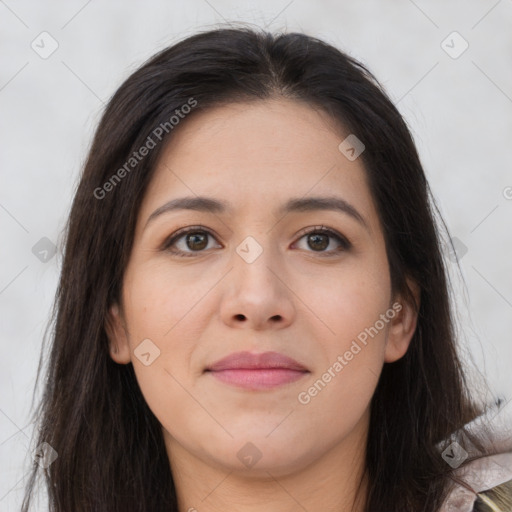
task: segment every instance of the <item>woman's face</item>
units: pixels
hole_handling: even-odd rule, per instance
[[[111,307],[109,327],[112,359],[120,363],[132,363],[145,400],[161,424],[171,463],[177,464],[177,456],[219,468],[240,471],[268,471],[276,476],[290,473],[336,453],[351,456],[364,447],[370,404],[384,362],[392,362],[404,355],[417,322],[410,306],[392,295],[383,234],[366,179],[361,158],[349,159],[338,147],[349,133],[341,134],[325,115],[304,104],[283,99],[225,106],[196,113],[179,125],[162,155],[139,212],[133,248],[124,278],[121,305]],[[232,354],[236,354],[222,364],[214,364]],[[174,202],[188,197],[188,204]],[[191,234],[177,232],[191,227]]]

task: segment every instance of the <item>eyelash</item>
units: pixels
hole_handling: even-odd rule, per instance
[[[191,251],[189,252],[178,250],[169,249],[176,241],[190,233],[203,232],[215,238],[214,234],[208,229],[200,224],[196,226],[191,226],[178,230],[165,240],[162,246],[162,250],[167,251],[178,257],[193,257],[206,251],[206,249],[198,251]],[[324,234],[336,239],[339,243],[341,248],[329,251],[307,251],[319,254],[322,257],[330,257],[335,256],[335,253],[348,250],[353,246],[348,239],[337,232],[322,225],[311,228],[306,228],[298,234],[299,240],[309,234]]]

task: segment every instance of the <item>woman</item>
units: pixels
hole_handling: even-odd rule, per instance
[[[57,511],[196,511],[237,510],[436,511],[451,492],[453,471],[488,452],[469,430],[454,453],[448,437],[484,412],[472,400],[456,350],[446,275],[428,185],[407,125],[375,79],[361,64],[320,40],[301,34],[274,35],[230,27],[195,35],[159,53],[127,79],[108,104],[95,136],[70,214],[45,395],[40,405],[39,464],[34,467],[30,488],[34,485],[38,465],[45,467],[51,507]],[[473,456],[463,460],[471,443]]]

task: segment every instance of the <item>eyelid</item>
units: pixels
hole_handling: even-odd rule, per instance
[[[191,225],[179,229],[165,239],[161,246],[161,250],[170,252],[175,255],[188,257],[207,252],[206,250],[196,251],[191,251],[171,250],[170,248],[177,240],[186,235],[197,231],[201,231],[206,233],[217,240],[217,236],[208,228],[202,225]],[[296,240],[293,244],[297,243],[300,239],[309,234],[316,233],[326,234],[332,238],[337,239],[344,252],[352,248],[352,244],[350,240],[336,230],[322,225],[316,225],[304,228],[295,235]],[[341,252],[335,249],[328,251],[307,251],[315,254],[326,257]]]
[[[316,233],[326,234],[327,235],[338,240],[344,251],[351,249],[353,245],[349,239],[345,236],[340,233],[336,230],[332,228],[327,227],[323,225],[318,225],[311,227],[307,227],[301,230],[295,235],[298,239],[298,241],[305,236],[309,234]],[[328,251],[307,251],[316,254],[322,256],[331,256],[339,252],[339,250],[332,250]]]
[[[161,246],[161,250],[169,250],[168,248],[181,237],[189,233],[199,231],[204,231],[215,239],[216,237],[212,231],[205,226],[201,225],[191,225],[179,229],[171,234],[169,237],[166,237]],[[178,253],[182,251],[169,251],[171,252]],[[199,253],[204,251],[195,251],[195,252]],[[192,255],[194,251],[191,251]]]

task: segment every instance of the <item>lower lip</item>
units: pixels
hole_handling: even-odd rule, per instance
[[[231,369],[216,371],[209,371],[214,377],[223,382],[231,385],[247,389],[259,390],[264,389],[270,389],[278,386],[296,381],[308,374],[309,372],[280,368],[273,368],[269,369]]]

